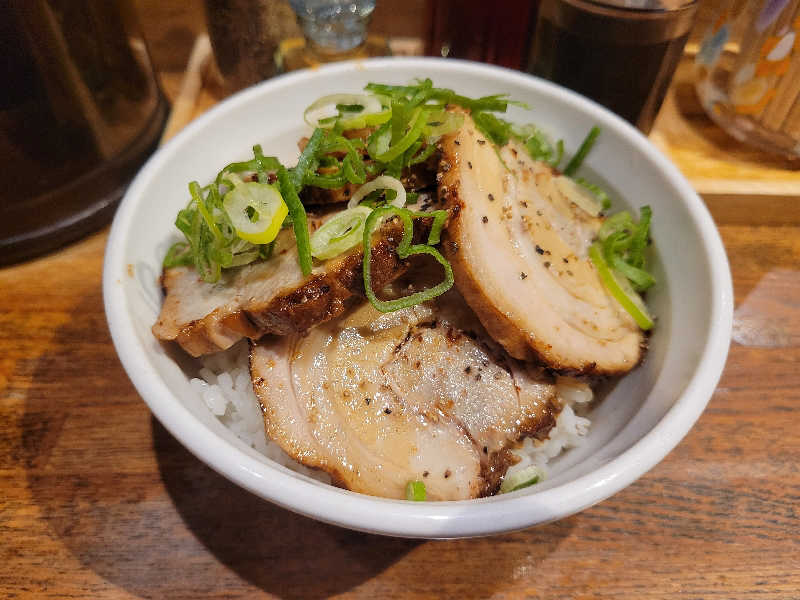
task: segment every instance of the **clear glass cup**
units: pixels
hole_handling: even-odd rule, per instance
[[[565,86],[593,99],[628,120],[644,133],[649,133],[681,56],[693,22],[697,5],[695,0],[542,0],[527,67],[529,72]]]
[[[696,59],[696,88],[705,110],[712,119],[735,138],[768,151],[792,157],[800,156],[800,36],[800,0],[750,1],[723,5],[701,43]]]
[[[361,57],[389,55],[389,48],[385,38],[368,35],[369,22],[376,5],[376,0],[289,0],[305,39],[287,39],[281,44],[277,58],[279,69],[285,71],[314,66],[318,64]]]

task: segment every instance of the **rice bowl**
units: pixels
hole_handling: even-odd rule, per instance
[[[515,529],[569,515],[621,489],[661,459],[686,433],[710,397],[724,363],[730,331],[731,311],[730,275],[719,238],[701,202],[674,168],[631,127],[588,101],[545,82],[505,70],[453,61],[393,59],[344,64],[279,78],[235,96],[196,121],[160,151],[140,173],[121,206],[109,240],[104,279],[106,308],[114,341],[127,372],[157,417],[193,452],[228,477],[261,496],[303,514],[357,529],[402,536],[449,537],[486,534]],[[659,217],[653,232],[657,247],[670,250],[657,264],[660,283],[651,297],[660,319],[647,362],[619,383],[595,410],[585,443],[551,462],[549,478],[535,488],[489,499],[420,505],[377,499],[339,490],[288,470],[268,447],[256,450],[221,423],[213,413],[234,411],[206,391],[148,335],[160,299],[156,279],[171,225],[168,215],[160,223],[152,214],[168,214],[184,202],[184,183],[227,159],[236,159],[251,142],[274,148],[288,161],[298,132],[296,107],[308,104],[324,89],[359,88],[371,80],[406,81],[423,72],[438,83],[473,94],[485,89],[506,91],[536,107],[536,119],[575,149],[583,132],[596,123],[602,125],[605,137],[587,164],[621,199],[648,197]],[[234,390],[242,372],[220,378],[213,369],[205,374],[215,385]],[[254,431],[243,419],[239,433]],[[292,93],[291,107],[280,100]],[[254,108],[269,105],[269,112]]]

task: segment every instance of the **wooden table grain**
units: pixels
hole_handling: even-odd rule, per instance
[[[103,312],[101,274],[106,230],[45,257],[0,271],[0,598],[409,598],[734,599],[800,600],[800,197],[774,210],[762,196],[740,196],[736,202],[709,202],[729,255],[735,288],[736,320],[728,363],[708,408],[682,443],[659,465],[622,492],[590,509],[555,523],[492,538],[454,541],[416,541],[378,537],[324,525],[269,504],[235,486],[193,457],[153,418],[127,378],[113,350]]]

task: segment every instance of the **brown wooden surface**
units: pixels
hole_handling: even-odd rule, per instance
[[[188,453],[152,416],[128,380],[112,348],[104,316],[100,283],[105,231],[41,259],[0,271],[0,598],[357,598],[593,598],[800,599],[800,278],[800,198],[783,198],[778,206],[760,196],[739,195],[733,200],[715,195],[708,202],[725,242],[733,272],[737,313],[731,353],[722,380],[708,408],[685,440],[658,466],[624,491],[591,509],[556,523],[493,538],[444,542],[396,540],[351,532],[303,518],[264,502],[226,481]],[[166,74],[165,87],[174,99],[180,86],[181,74]]]

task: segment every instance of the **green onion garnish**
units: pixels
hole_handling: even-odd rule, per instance
[[[409,481],[406,486],[406,500],[411,501],[426,501],[426,490],[424,482],[420,481]]]
[[[652,329],[654,323],[641,299],[636,292],[627,285],[627,280],[616,276],[603,257],[602,245],[596,241],[589,249],[589,257],[596,268],[601,281],[608,291],[633,318],[639,327],[644,330]]]
[[[278,169],[277,176],[281,194],[288,208],[289,214],[292,220],[298,251],[299,262],[303,276],[310,275],[312,267],[311,254],[306,212],[299,198],[295,187],[286,168],[282,166]]]
[[[529,487],[537,483],[543,478],[543,474],[540,468],[534,465],[532,465],[521,470],[505,476],[500,487],[499,493],[508,493]]]
[[[363,241],[363,232],[366,220],[372,209],[365,206],[358,206],[354,208],[345,210],[332,217],[311,235],[310,240],[311,255],[321,261],[340,255]]]
[[[363,235],[364,254],[363,263],[363,275],[365,292],[371,304],[381,312],[391,312],[430,300],[442,294],[451,288],[454,282],[453,272],[450,264],[430,243],[437,243],[443,223],[447,216],[447,211],[413,212],[407,209],[389,205],[375,208],[367,218]],[[445,279],[434,287],[389,301],[384,301],[377,298],[372,286],[371,269],[372,234],[382,223],[382,218],[397,215],[403,223],[403,235],[396,251],[399,258],[403,260],[414,254],[428,254],[441,264],[445,272]],[[416,217],[434,217],[434,223],[428,238],[428,244],[411,244],[413,229],[412,219]]]
[[[600,129],[595,126],[589,132],[576,153],[571,159],[563,171],[564,175],[571,176],[577,171],[593,146],[600,133]]]
[[[276,238],[283,222],[288,213],[287,207],[276,186],[265,183],[255,182],[244,182],[227,192],[223,201],[223,206],[239,237],[254,244],[268,244]]]

